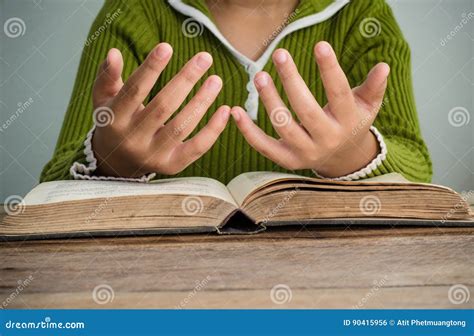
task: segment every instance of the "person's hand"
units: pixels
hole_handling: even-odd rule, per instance
[[[312,169],[327,177],[343,176],[363,168],[375,158],[379,150],[378,142],[373,133],[369,130],[381,106],[386,88],[388,75],[390,70],[388,64],[380,63],[371,70],[365,82],[360,86],[352,89],[330,45],[326,42],[321,42],[315,45],[314,51],[329,104],[322,108],[317,102],[299,73],[289,53],[283,49],[276,50],[273,55],[273,60],[292,108],[300,122],[296,122],[280,97],[270,76],[264,72],[258,73],[255,78],[255,84],[274,128],[281,138],[277,140],[267,135],[250,119],[245,111],[239,107],[233,107],[231,112],[240,130],[251,146],[263,155],[284,168],[292,170],[305,169]]]
[[[191,100],[173,120],[167,121],[174,112],[178,109],[197,82],[212,65],[212,56],[204,51],[197,54],[187,62],[177,75],[169,81],[153,99],[144,107],[143,102],[150,92],[161,73],[168,63],[172,54],[172,47],[166,43],[160,43],[150,53],[144,62],[129,78],[124,85],[121,77],[123,66],[122,54],[116,49],[111,49],[101,67],[93,89],[94,116],[96,127],[92,141],[92,147],[98,162],[98,174],[123,177],[138,177],[151,172],[172,175],[181,171],[209,150],[225,127],[230,115],[230,108],[222,105],[214,114],[208,124],[191,139],[184,141],[195,128],[219,93],[222,87],[222,81],[217,75],[210,76]]]

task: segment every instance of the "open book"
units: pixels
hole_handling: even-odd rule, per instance
[[[272,226],[291,225],[368,225],[372,224],[393,225],[474,225],[473,213],[466,201],[454,191],[446,187],[429,184],[411,183],[398,174],[390,174],[354,182],[340,182],[272,172],[253,172],[238,175],[226,186],[213,179],[199,177],[158,180],[148,184],[106,181],[59,181],[42,183],[33,189],[0,224],[0,238],[9,240],[75,237],[211,232],[226,233],[255,233]]]

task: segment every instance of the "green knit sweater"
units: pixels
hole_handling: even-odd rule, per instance
[[[388,151],[385,158],[368,176],[398,171],[410,180],[427,182],[431,180],[432,169],[428,151],[421,136],[411,83],[410,51],[390,8],[383,0],[368,1],[364,0],[301,0],[295,12],[290,15],[280,33],[280,40],[269,45],[269,49],[285,48],[292,54],[300,72],[319,103],[323,106],[328,103],[312,50],[317,41],[326,40],[332,45],[352,87],[361,84],[372,67],[383,60],[392,67],[385,100],[374,125],[382,135]],[[213,20],[204,0],[189,1],[137,0],[107,0],[94,22],[85,46],[72,95],[53,157],[43,170],[41,181],[71,179],[70,167],[76,162],[88,165],[84,151],[84,140],[92,124],[92,86],[100,64],[104,60],[109,49],[114,47],[120,49],[124,57],[124,81],[138,67],[156,44],[165,40],[174,47],[174,56],[151,92],[149,100],[179,71],[186,61],[199,51],[209,51],[215,60],[208,74],[220,75],[225,85],[222,91],[198,127],[196,131],[208,122],[213,112],[221,105],[249,107],[249,66],[235,55],[222,39],[197,17],[195,31],[188,25],[191,13],[179,9],[183,7]],[[201,176],[214,178],[226,183],[240,173],[261,170],[282,172],[286,171],[251,148],[239,132],[232,120],[211,150],[177,176]],[[267,134],[277,137],[263,106],[256,96],[254,102],[250,104],[257,114],[256,122]],[[286,103],[288,102],[270,57],[261,65],[276,81],[277,88]],[[308,176],[315,175],[311,170],[292,172]],[[184,104],[195,94],[203,80],[194,89]],[[288,30],[302,24],[306,26]]]

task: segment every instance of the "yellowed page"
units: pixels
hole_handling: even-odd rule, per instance
[[[109,181],[57,181],[42,183],[29,192],[24,199],[25,205],[32,205],[47,204],[59,202],[83,200],[97,198],[108,198],[137,195],[185,195],[208,196],[220,199],[237,206],[233,198],[224,184],[209,178],[191,177],[189,178],[178,178],[158,180],[148,184],[131,182]]]
[[[239,206],[241,205],[247,196],[257,189],[272,182],[288,179],[311,180],[315,180],[312,178],[298,175],[274,172],[269,172],[261,171],[259,172],[252,172],[240,174],[228,183],[227,187]],[[403,176],[397,173],[392,173],[356,181],[357,182],[372,182],[379,183],[383,182],[390,183],[410,183]]]
[[[411,183],[410,181],[406,179],[403,175],[396,173],[388,173],[390,174],[386,174],[369,178],[359,180],[359,181],[364,182],[376,182],[395,183]]]
[[[246,197],[256,189],[265,185],[273,181],[290,178],[311,179],[303,176],[283,173],[271,172],[259,171],[261,172],[250,172],[241,174],[236,177],[229,182],[227,186],[230,192],[236,201],[239,206],[240,206]]]

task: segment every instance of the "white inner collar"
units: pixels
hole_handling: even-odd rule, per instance
[[[214,23],[203,13],[199,10],[191,6],[186,4],[181,0],[168,0],[169,4],[175,9],[181,13],[194,19],[198,22],[203,25],[216,36],[219,40],[234,56],[244,67],[249,76],[249,81],[247,84],[247,89],[249,93],[245,106],[248,114],[253,120],[257,120],[258,102],[258,93],[253,82],[254,77],[258,72],[262,70],[268,61],[279,42],[288,35],[300,29],[311,26],[324,21],[330,18],[351,1],[349,0],[336,0],[322,11],[296,20],[286,25],[267,47],[263,54],[255,62],[240,52],[225,38]]]

